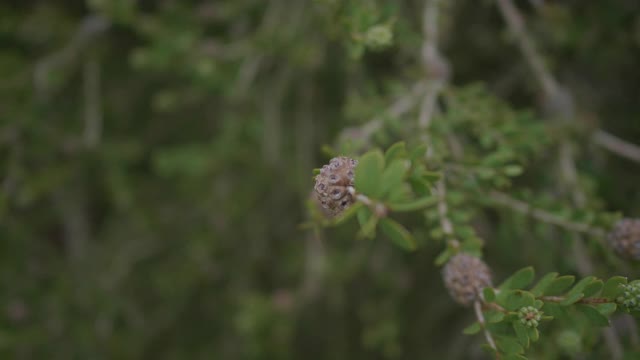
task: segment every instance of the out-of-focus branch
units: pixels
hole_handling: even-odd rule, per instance
[[[440,0],[426,0],[423,12],[423,42],[421,50],[421,59],[425,74],[427,86],[421,102],[419,119],[418,123],[420,130],[426,130],[436,110],[436,101],[438,96],[448,77],[449,71],[449,67],[438,48],[438,27]]]
[[[99,15],[92,15],[86,17],[79,26],[75,33],[69,41],[66,46],[36,62],[33,76],[34,86],[36,90],[36,94],[41,98],[46,98],[49,92],[49,75],[51,71],[64,66],[74,61],[80,51],[86,46],[90,44],[95,37],[105,32],[110,26],[109,20]]]
[[[590,234],[594,236],[601,237],[605,235],[604,230],[597,228],[590,227],[589,225],[573,222],[551,213],[544,210],[532,207],[530,204],[513,198],[507,194],[497,191],[490,191],[490,200],[500,205],[504,206],[521,213],[532,217],[538,220],[564,228],[573,231]]]
[[[85,102],[84,109],[84,115],[85,125],[83,137],[84,145],[88,148],[94,148],[99,144],[101,136],[103,123],[103,119],[100,86],[100,66],[98,61],[94,59],[86,60],[83,71],[84,91],[84,98]]]
[[[371,119],[362,126],[358,127],[349,127],[344,129],[339,136],[339,142],[350,139],[357,139],[366,143],[374,133],[378,131],[384,124],[385,118],[390,117],[394,118],[399,117],[407,113],[413,109],[421,98],[426,88],[426,84],[423,82],[416,82],[411,88],[408,93],[404,94],[390,105],[382,114]]]
[[[521,51],[525,59],[531,68],[540,84],[546,94],[557,94],[560,90],[558,83],[545,65],[542,57],[537,51],[533,42],[526,31],[524,21],[521,15],[511,0],[496,0],[499,8],[512,33],[515,36]]]
[[[597,130],[593,136],[594,143],[618,155],[633,161],[640,163],[640,146],[630,143],[619,138],[602,130]]]

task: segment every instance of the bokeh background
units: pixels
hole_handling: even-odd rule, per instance
[[[385,241],[354,240],[354,224],[318,233],[299,228],[308,217],[305,205],[313,185],[311,170],[328,161],[322,145],[334,145],[347,127],[360,126],[382,112],[424,72],[420,58],[424,1],[244,0],[138,0],[36,1],[4,0],[0,3],[0,355],[4,359],[482,359],[481,337],[462,336],[461,330],[473,321],[473,314],[450,301],[433,261],[442,245],[424,240],[418,252],[406,253]],[[637,0],[599,1],[530,1],[515,1],[548,68],[573,96],[576,117],[582,129],[602,129],[631,143],[640,144],[640,4]],[[439,47],[448,62],[449,82],[453,87],[479,83],[514,107],[545,115],[544,97],[494,1],[442,1],[439,19]],[[522,217],[499,223],[488,216],[480,225],[487,242],[487,257],[498,279],[527,264],[543,271],[576,272],[570,248],[538,241],[527,229],[532,223]],[[640,165],[601,148],[586,135],[579,167],[591,175],[589,184],[606,209],[640,217]],[[582,344],[602,340],[574,338],[566,345],[551,337],[540,347],[584,357]],[[376,138],[376,143],[387,144],[401,138],[397,129]],[[383,26],[382,39],[361,37],[373,25]],[[596,261],[595,274],[611,274],[611,268]]]

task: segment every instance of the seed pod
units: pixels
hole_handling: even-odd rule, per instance
[[[314,189],[317,197],[322,207],[328,211],[331,216],[336,216],[349,207],[353,202],[353,196],[348,192],[348,187],[353,186],[355,174],[354,170],[357,165],[357,160],[352,159],[345,157],[337,157],[330,160],[329,164],[323,166],[319,174],[316,176]]]
[[[451,258],[444,267],[442,274],[444,282],[452,298],[461,305],[468,306],[478,299],[483,288],[491,286],[491,274],[489,268],[481,259],[464,253],[460,253]]]
[[[625,218],[618,222],[608,236],[608,242],[621,257],[634,260],[640,260],[640,219]]]

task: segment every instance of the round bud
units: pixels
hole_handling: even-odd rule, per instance
[[[443,268],[442,274],[444,282],[452,298],[461,305],[468,306],[480,298],[480,294],[483,288],[492,286],[491,281],[491,274],[489,268],[481,259],[464,253],[460,253],[452,257]]]
[[[528,327],[533,328],[537,327],[541,318],[542,314],[539,310],[532,306],[527,306],[519,309],[518,314],[519,319],[522,324]]]
[[[608,235],[608,242],[621,257],[634,260],[640,260],[640,219],[634,219],[626,218],[619,221]]]
[[[353,198],[347,187],[354,186],[355,168],[357,165],[357,160],[352,159],[345,157],[337,157],[330,160],[329,164],[325,165],[321,168],[320,174],[316,175],[314,189],[318,200],[323,208],[331,215],[334,216],[339,214],[350,206],[353,202]]]
[[[621,285],[623,291],[621,295],[616,299],[616,302],[628,311],[640,311],[640,281],[636,280],[628,284]]]

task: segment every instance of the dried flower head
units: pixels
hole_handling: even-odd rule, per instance
[[[330,160],[329,164],[322,167],[320,173],[316,176],[314,189],[317,197],[322,207],[328,211],[330,215],[334,216],[339,214],[350,206],[353,202],[353,198],[347,187],[354,186],[355,171],[358,161],[345,157],[336,157]]]
[[[457,302],[462,305],[468,306],[478,299],[483,288],[491,286],[491,276],[489,268],[481,259],[464,253],[460,253],[452,257],[444,267],[442,274],[445,285],[453,299]]]
[[[640,219],[625,218],[618,222],[608,236],[608,241],[617,253],[622,257],[635,260],[640,260]]]

